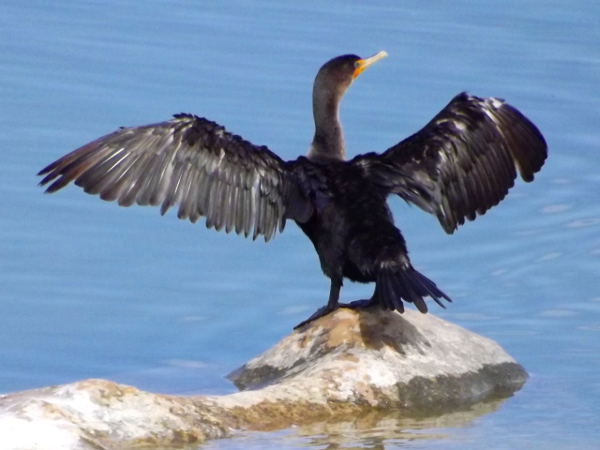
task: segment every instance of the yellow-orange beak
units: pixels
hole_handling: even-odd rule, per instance
[[[368,58],[362,59],[357,61],[357,66],[353,74],[353,80],[365,69],[376,62],[383,58],[387,56],[387,52],[382,50],[376,54]]]

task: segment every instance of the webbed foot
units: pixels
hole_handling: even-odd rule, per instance
[[[314,313],[306,320],[300,323],[293,328],[297,329],[307,324],[332,312],[340,308],[344,308],[351,309],[355,310],[368,308],[373,307],[378,305],[372,298],[370,299],[366,299],[358,300],[348,303],[339,303],[334,307],[332,308],[327,305],[320,308]]]
[[[336,310],[341,306],[345,306],[343,305],[339,305],[339,304],[332,308],[327,305],[320,308],[314,313],[306,320],[300,323],[293,328],[297,329],[302,327],[307,324],[332,312]]]
[[[371,299],[364,299],[358,300],[348,303],[343,303],[339,304],[339,307],[356,310],[359,309],[363,309],[375,306],[377,304],[373,301],[372,297]]]

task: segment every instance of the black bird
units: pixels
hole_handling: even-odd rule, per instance
[[[346,161],[343,135],[338,116],[339,103],[347,88],[364,69],[387,55],[383,51],[369,58],[345,55],[331,59],[318,71],[313,88],[313,109],[315,133],[307,156],[285,162],[265,146],[257,146],[227,131],[218,124],[191,114],[177,114],[170,120],[156,124],[120,129],[81,147],[47,166],[37,175],[45,175],[40,184],[52,183],[45,192],[53,193],[72,181],[86,192],[121,205],[161,205],[161,215],[174,205],[178,205],[178,218],[196,222],[200,216],[205,216],[207,227],[269,240],[278,230],[283,231],[287,219],[294,220],[311,240],[318,254],[323,272],[332,281],[328,302],[300,326],[343,306],[355,308],[377,305],[389,310],[404,311],[403,301],[412,302],[421,313],[428,312],[424,297],[429,296],[443,307],[442,299],[452,301],[433,282],[412,267],[402,233],[396,228],[386,200],[390,194],[395,194],[437,217],[444,230],[451,235],[466,219],[473,220],[501,201],[514,184],[517,168],[524,181],[531,182],[547,158],[547,146],[539,130],[515,108],[496,98],[481,98],[462,93],[453,98],[424,128],[380,154],[368,152]],[[363,283],[376,282],[373,298],[342,305],[338,298],[344,278]]]

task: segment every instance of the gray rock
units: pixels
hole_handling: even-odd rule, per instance
[[[479,402],[505,398],[522,387],[527,377],[526,371],[494,342],[428,314],[407,311],[402,315],[383,311],[361,312],[340,310],[288,335],[271,349],[228,376],[243,391],[225,396],[178,397],[153,394],[104,380],[90,380],[7,395],[0,398],[0,450],[114,449],[138,446],[166,446],[192,444],[226,436],[231,429],[275,430],[297,425],[313,426],[322,421],[333,423],[368,414],[381,421],[390,411],[404,420],[409,417],[448,414]]]

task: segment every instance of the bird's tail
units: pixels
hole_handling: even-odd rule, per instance
[[[449,302],[453,301],[437,287],[435,283],[410,266],[409,267],[394,271],[387,270],[383,270],[378,274],[374,296],[374,300],[383,307],[390,310],[396,310],[401,313],[405,312],[402,300],[413,303],[421,313],[426,313],[428,308],[423,297],[429,296],[438,304],[443,308],[446,308],[440,299],[444,299]]]

